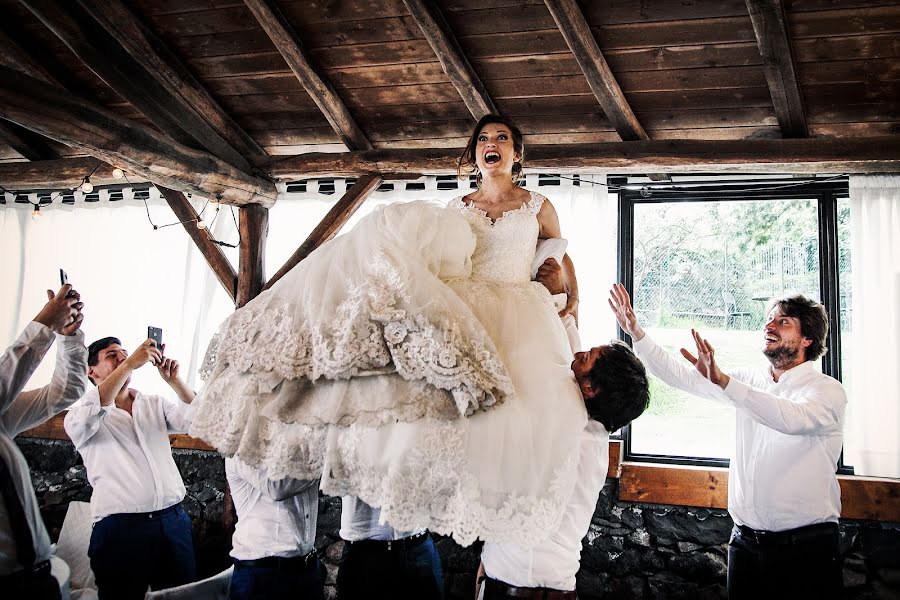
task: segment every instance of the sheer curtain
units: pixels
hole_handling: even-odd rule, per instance
[[[852,278],[853,300],[850,367],[848,387],[851,442],[845,449],[846,461],[854,466],[857,474],[900,478],[900,175],[851,176],[849,185],[852,221]]]
[[[233,304],[180,224],[153,230],[143,203],[126,192],[124,200],[110,202],[108,192],[102,191],[98,202],[86,202],[79,192],[74,205],[53,204],[43,207],[38,220],[31,219],[31,205],[13,203],[10,194],[0,213],[0,249],[4,258],[0,281],[5,292],[0,298],[0,341],[7,347],[46,301],[46,289],[59,289],[58,270],[63,267],[85,300],[85,343],[113,334],[130,350],[145,339],[147,325],[161,326],[167,354],[181,361],[186,382],[197,389],[201,384],[197,373],[209,340],[222,320],[233,311]],[[565,178],[553,186],[538,186],[538,175],[528,175],[527,186],[549,197],[559,213],[563,235],[570,240],[569,253],[575,263],[580,285],[580,317],[584,344],[602,343],[615,336],[614,322],[605,303],[606,292],[616,274],[616,202],[603,185],[605,176],[581,176],[580,186]],[[270,212],[266,254],[266,276],[274,274],[348,188],[346,181],[337,179],[332,188],[310,180],[304,193],[283,193]],[[393,190],[375,191],[344,227],[345,231],[380,204],[430,198],[442,203],[472,190],[462,181],[459,189],[439,190],[435,177],[425,177],[411,187],[405,182],[393,182]],[[236,245],[238,236],[230,206],[219,207],[195,197],[192,202],[198,211],[206,206],[203,216],[216,239]],[[133,376],[134,386],[143,391],[168,393],[168,388],[152,368],[143,368]],[[151,220],[159,226],[176,222],[176,217],[152,187],[148,206]],[[45,361],[28,386],[39,386],[49,381],[53,361]],[[223,247],[233,265],[237,264],[237,250]]]

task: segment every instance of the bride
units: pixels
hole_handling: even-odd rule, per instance
[[[191,433],[252,465],[266,467],[271,477],[320,478],[323,493],[354,496],[381,510],[381,518],[398,530],[431,529],[467,546],[478,538],[500,543],[536,544],[557,527],[575,482],[578,435],[588,418],[570,367],[573,351],[547,289],[529,279],[537,239],[561,236],[555,210],[544,197],[515,185],[524,154],[521,133],[507,120],[490,114],[479,122],[461,160],[477,169],[479,190],[442,208],[418,202],[390,206],[375,212],[347,234],[324,245],[273,287],[225,321],[207,356],[209,380],[200,396]],[[564,312],[573,312],[577,299],[572,297]]]

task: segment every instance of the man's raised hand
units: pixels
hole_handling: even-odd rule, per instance
[[[620,283],[615,283],[610,291],[610,296],[608,300],[609,305],[615,316],[620,327],[636,342],[642,339],[646,333],[640,326],[631,304],[630,297],[624,286]]]
[[[683,357],[691,363],[703,377],[709,380],[723,389],[729,384],[730,377],[722,372],[716,364],[714,356],[714,350],[707,340],[703,339],[696,330],[691,330],[697,349],[697,356],[692,355],[687,349],[683,348],[680,351]]]
[[[126,360],[133,371],[148,363],[155,365],[161,364],[162,356],[160,350],[156,347],[153,339],[148,339],[140,345]]]
[[[73,335],[79,328],[83,319],[81,311],[84,305],[80,300],[80,295],[74,290],[70,284],[64,284],[55,295],[51,290],[47,290],[48,302],[33,320],[43,324],[61,335]]]

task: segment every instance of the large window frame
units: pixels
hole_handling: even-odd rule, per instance
[[[726,183],[698,182],[691,188],[689,184],[664,182],[629,183],[627,178],[608,178],[609,186],[618,186],[618,279],[633,297],[634,289],[634,272],[635,206],[642,204],[688,202],[770,201],[797,199],[815,199],[818,207],[818,221],[820,292],[831,324],[827,340],[827,352],[822,358],[822,372],[840,381],[842,377],[841,364],[841,330],[837,199],[849,197],[849,178],[836,176],[826,181],[808,180],[730,180]],[[710,467],[729,467],[729,459],[689,456],[643,454],[632,452],[632,428],[630,424],[622,429],[623,461]],[[852,466],[843,465],[843,452],[838,465],[838,474],[853,474]],[[618,327],[618,337],[630,343],[626,334]]]

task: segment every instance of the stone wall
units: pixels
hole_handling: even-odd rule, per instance
[[[586,538],[577,588],[582,600],[604,599],[725,598],[726,546],[733,522],[725,511],[693,508],[618,502],[618,480],[608,479]],[[216,453],[175,449],[174,454],[188,491],[183,505],[193,519],[199,571],[204,577],[229,566],[230,535],[221,527],[225,484],[223,460]],[[900,598],[900,524],[862,521],[842,521],[841,527],[846,599]],[[32,478],[51,537],[57,538],[69,501],[90,499],[91,490],[80,461],[70,442],[22,439],[18,442],[32,468]],[[448,600],[472,598],[479,547],[461,548],[450,539],[438,538],[437,546],[442,556]],[[340,522],[340,499],[323,497],[320,503],[317,544],[329,573],[328,597],[334,598],[333,584],[344,545],[337,536]]]

